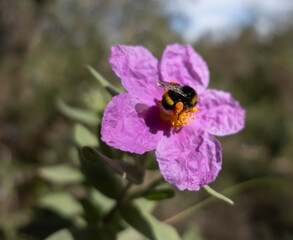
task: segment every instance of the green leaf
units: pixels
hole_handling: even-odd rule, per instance
[[[130,181],[136,184],[139,184],[143,182],[144,174],[144,169],[134,164],[132,164],[122,161],[111,159],[104,155],[96,149],[91,147],[85,147],[82,149],[83,155],[84,157],[89,160],[93,162],[96,162],[100,160],[104,162],[105,163],[119,174],[123,176],[124,175],[126,174],[126,178]]]
[[[165,181],[163,177],[158,177],[160,178],[155,179],[147,186],[143,189],[139,189],[135,191],[128,195],[128,199],[134,199],[144,197],[147,193],[151,192],[154,188],[163,183],[165,183]],[[165,188],[159,188],[162,189],[167,189]]]
[[[80,124],[75,124],[74,129],[74,139],[77,144],[81,147],[86,146],[92,146],[97,147],[99,144],[97,137],[87,128],[84,126]]]
[[[155,239],[156,239],[151,225],[140,210],[134,205],[129,203],[123,203],[125,204],[121,204],[119,208],[119,212],[120,212],[122,217],[134,228],[141,233],[147,237],[152,240]]]
[[[67,105],[62,99],[57,99],[56,103],[57,107],[59,110],[61,112],[66,116],[71,119],[77,121],[87,124],[93,125],[97,125],[97,124],[100,120],[98,116],[95,112],[83,109],[77,108],[72,107]]]
[[[82,102],[86,108],[92,110],[96,112],[103,112],[107,104],[111,99],[111,96],[106,92],[104,88],[97,87],[99,88],[92,88],[87,91],[82,93]]]
[[[182,240],[202,240],[204,239],[200,236],[198,227],[196,225],[192,224],[192,226],[190,223],[190,225],[184,233],[182,237]]]
[[[153,216],[150,214],[146,212],[142,212],[145,217],[149,222],[155,234],[157,240],[167,240],[165,239],[172,240],[180,240],[180,237],[177,232],[176,229],[169,225],[158,220]]]
[[[143,215],[149,222],[152,227],[153,231],[155,234],[157,240],[166,240],[164,239],[173,240],[179,240],[180,238],[175,228],[172,227],[172,226],[162,222],[156,219],[151,213],[155,206],[156,205],[154,201],[150,201],[145,199],[136,199],[138,200],[134,200],[135,205],[139,208]]]
[[[155,151],[153,151],[145,153],[147,154],[148,164],[146,166],[147,169],[150,170],[158,170],[159,168],[157,160],[156,161]]]
[[[67,229],[62,229],[50,235],[46,238],[44,239],[47,240],[75,240],[74,237],[73,237],[71,232]]]
[[[90,66],[87,66],[87,67],[90,72],[99,83],[113,96],[117,95],[122,92],[114,86],[103,77],[103,76]]]
[[[171,188],[163,188],[159,189],[153,189],[146,192],[142,195],[147,199],[150,200],[160,200],[170,198],[172,198],[175,194],[174,190]]]
[[[93,225],[82,229],[75,229],[71,230],[75,240],[114,240],[116,239],[115,234],[116,236],[116,232],[110,227],[98,225],[98,226]]]
[[[145,211],[133,204],[127,203],[129,204],[122,204],[119,209],[120,212],[122,217],[134,228],[141,233],[150,239],[163,240],[179,240],[180,238],[176,230],[171,226],[167,224],[161,222],[154,217],[149,213]]]
[[[118,236],[117,240],[145,240],[145,238],[138,232],[134,229],[130,227],[122,231],[118,234]]]
[[[55,192],[46,195],[40,198],[38,205],[41,207],[49,209],[57,213],[62,216],[67,218],[71,218],[81,214],[83,213],[83,209],[81,205],[73,196],[68,193],[64,192]]]
[[[145,212],[150,213],[154,210],[156,206],[156,202],[155,201],[151,201],[144,198],[138,198],[133,201],[138,208]]]
[[[42,178],[53,183],[64,184],[73,184],[80,183],[84,181],[84,177],[80,170],[72,166],[64,164],[59,164],[61,165],[49,166],[43,167],[38,170],[38,175]]]
[[[62,229],[52,234],[45,239],[46,240],[101,240],[114,240],[116,239],[115,234],[115,232],[111,231],[105,227],[103,228],[100,226],[87,226],[89,227],[79,229],[79,228]]]
[[[147,165],[146,168],[149,170],[158,170],[159,168],[159,167],[158,163],[156,159],[151,159]]]
[[[86,175],[91,182],[95,188],[108,197],[116,199],[120,194],[121,193],[123,188],[121,183],[118,181],[114,173],[111,168],[104,163],[102,162],[95,162],[87,160],[89,158],[86,153],[86,152],[81,153],[81,149],[80,152],[80,159],[82,167]]]
[[[222,194],[217,192],[207,185],[206,184],[203,188],[211,195],[218,199],[219,199],[231,205],[234,205],[234,202],[230,199]]]
[[[101,209],[102,214],[106,214],[107,213],[113,208],[115,204],[115,200],[112,199],[105,196],[95,189],[92,189],[90,192],[90,200],[91,198],[93,203],[97,208]]]

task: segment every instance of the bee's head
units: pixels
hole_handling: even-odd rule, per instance
[[[188,97],[188,98],[192,97],[191,98],[195,95],[196,95],[196,93],[194,89],[188,86],[184,86],[183,85],[182,90]]]
[[[182,90],[187,96],[187,101],[189,106],[195,106],[197,103],[198,96],[196,91],[192,88],[188,86],[184,86],[183,85]]]

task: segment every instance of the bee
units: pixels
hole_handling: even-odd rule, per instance
[[[169,110],[174,110],[178,102],[182,102],[183,103],[183,107],[182,111],[187,111],[192,108],[195,107],[198,102],[198,95],[196,91],[192,88],[188,86],[179,86],[181,85],[175,82],[170,82],[160,81],[159,80],[158,85],[164,87],[166,90],[163,96],[161,103],[164,109],[168,111]]]

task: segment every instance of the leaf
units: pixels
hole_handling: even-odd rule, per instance
[[[80,159],[82,167],[86,175],[91,182],[95,188],[108,197],[116,199],[120,194],[122,190],[122,185],[117,179],[114,173],[111,168],[104,163],[102,162],[94,162],[87,160],[88,156],[79,150],[80,155]]]
[[[160,178],[155,179],[147,186],[143,189],[139,189],[135,191],[128,195],[128,199],[134,199],[144,197],[147,193],[151,192],[154,188],[163,183],[165,183],[165,181],[163,177],[158,177]],[[165,188],[159,188],[162,189],[167,189]]]
[[[66,229],[62,229],[48,236],[45,240],[95,240],[99,239],[104,240],[115,240],[115,232],[110,232],[108,228],[103,228],[100,226],[87,226],[89,227],[79,229],[75,228]]]
[[[150,170],[158,170],[159,168],[158,162],[157,162],[155,154],[155,151],[153,151],[145,153],[148,155],[146,155],[148,160],[148,164],[146,166],[147,169]]]
[[[122,231],[118,234],[118,236],[117,240],[144,240],[145,238],[138,232],[134,229],[130,227]]]
[[[152,158],[148,163],[146,167],[148,170],[158,170],[159,168],[159,166],[157,160]]]
[[[113,96],[117,95],[122,92],[117,88],[114,86],[103,77],[103,76],[90,66],[87,66],[87,67],[90,72],[99,83]]]
[[[150,214],[146,212],[142,212],[145,217],[149,222],[150,223],[157,240],[167,240],[165,239],[172,240],[180,240],[180,237],[177,232],[172,226],[162,222],[158,220],[153,216]]]
[[[97,208],[101,209],[102,214],[106,214],[107,213],[114,207],[115,203],[115,201],[113,199],[109,198],[102,194],[98,191],[96,189],[92,189],[90,193],[90,198],[91,198],[93,203]]]
[[[62,229],[50,235],[46,238],[44,239],[47,240],[75,240],[71,233],[68,229]]]
[[[196,225],[192,224],[193,225],[190,225],[184,233],[182,237],[182,240],[202,240],[204,239],[200,236],[198,227]]]
[[[152,240],[155,239],[156,239],[151,225],[147,219],[146,219],[142,213],[135,205],[128,203],[123,203],[125,204],[121,204],[119,208],[119,211],[124,219],[134,228],[141,233],[147,237]]]
[[[61,165],[49,166],[43,167],[38,170],[38,175],[44,179],[53,183],[64,184],[73,184],[80,183],[84,181],[84,177],[80,170],[72,166],[64,164],[59,164]]]
[[[57,107],[59,110],[61,112],[66,116],[71,119],[77,121],[87,124],[93,125],[97,125],[97,124],[99,121],[100,120],[98,116],[95,112],[88,110],[77,108],[72,107],[67,105],[62,99],[57,99],[56,102]]]
[[[133,204],[127,203],[129,204],[122,204],[119,209],[120,212],[122,217],[134,228],[141,233],[150,239],[163,240],[179,240],[180,238],[176,230],[171,226],[167,224],[161,222],[154,217],[149,213],[145,211]]]
[[[144,174],[144,169],[134,164],[132,164],[122,161],[116,160],[109,158],[100,152],[96,149],[91,147],[84,147],[82,150],[83,156],[87,159],[93,162],[97,162],[97,160],[101,160],[114,170],[119,174],[123,176],[126,172],[126,178],[130,181],[136,184],[139,184],[143,182]]]
[[[159,189],[153,189],[146,192],[143,195],[146,199],[151,200],[160,200],[170,198],[172,198],[175,194],[174,190],[171,188],[164,188]]]
[[[74,129],[74,139],[77,144],[81,147],[86,146],[92,146],[97,147],[99,144],[97,137],[87,128],[84,126],[80,124],[75,124]]]
[[[86,107],[86,108],[96,112],[103,112],[107,104],[111,99],[111,96],[106,92],[104,88],[97,87],[99,88],[92,88],[87,91],[82,93],[82,102]]]
[[[157,240],[166,240],[164,239],[173,240],[179,240],[180,238],[175,228],[172,227],[172,226],[162,222],[156,219],[150,212],[154,209],[155,205],[154,201],[150,201],[145,199],[136,199],[138,200],[134,200],[135,204],[140,210],[143,214],[143,215],[149,222],[152,227],[155,234]]]
[[[133,201],[138,208],[145,212],[150,213],[154,210],[156,206],[156,202],[155,201],[151,201],[144,198],[138,198]]]
[[[68,193],[64,192],[55,192],[46,195],[40,198],[38,206],[49,209],[61,215],[62,216],[69,218],[74,217],[83,213],[83,209],[80,203],[72,196]]]
[[[73,235],[75,240],[114,240],[116,239],[115,234],[116,236],[116,232],[110,227],[109,229],[107,226],[105,226],[97,225],[99,226],[91,225],[87,227],[82,229],[73,229],[71,230],[72,234]]]

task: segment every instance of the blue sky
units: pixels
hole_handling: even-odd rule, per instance
[[[229,38],[233,38],[238,36],[242,28],[248,25],[252,24],[258,32],[260,37],[265,37],[276,30],[276,28],[284,27],[284,23],[288,23],[288,16],[293,15],[293,0],[161,0],[163,12],[169,17],[170,25],[172,29],[182,35],[186,42],[194,42],[204,35],[207,34],[211,35],[215,41],[221,41]],[[293,19],[291,16],[291,22]]]

